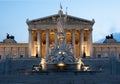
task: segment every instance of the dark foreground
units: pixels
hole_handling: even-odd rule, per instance
[[[38,73],[23,73],[19,75],[0,75],[0,84],[120,84],[120,75],[102,75],[101,73],[85,72],[47,72],[41,73],[42,72]]]

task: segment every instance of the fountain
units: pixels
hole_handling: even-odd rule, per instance
[[[62,12],[60,9],[59,14],[59,16],[57,20],[57,33],[56,31],[57,38],[57,42],[52,44],[52,45],[49,49],[49,54],[50,55],[46,56],[46,62],[45,60],[46,64],[46,69],[49,70],[75,70],[77,66],[78,62],[75,57],[73,52],[73,48],[71,44],[67,43],[66,42],[65,32],[64,29],[65,27],[63,23],[63,22],[67,21],[64,19],[67,19],[67,16],[63,17],[62,16]]]
[[[67,16],[66,14],[65,17],[62,17],[62,12],[60,9],[59,14],[59,16],[57,20],[57,29],[56,36],[57,34],[57,39],[56,43],[52,43],[52,46],[49,47],[49,53],[44,60],[43,57],[40,64],[41,69],[42,68],[41,70],[46,71],[74,71],[72,70],[76,71],[75,70],[79,71],[83,69],[80,68],[83,68],[84,65],[80,57],[79,59],[74,56],[73,50],[73,46],[71,44],[67,43],[66,44],[65,30],[64,32],[65,27],[63,23],[66,22]]]

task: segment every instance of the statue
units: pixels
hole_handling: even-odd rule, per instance
[[[113,39],[113,34],[111,34],[111,39]]]
[[[11,36],[7,33],[6,39],[14,39],[14,36],[12,34]]]
[[[5,38],[9,39],[9,34],[7,32],[7,37]]]
[[[64,26],[63,22],[65,22],[64,19],[65,21],[64,16],[63,18],[60,14],[60,16],[57,20],[57,32],[56,32],[58,39],[58,43],[52,43],[54,44],[50,47],[49,54],[46,59],[46,63],[50,64],[48,63],[56,64],[61,63],[61,62],[66,64],[73,63],[77,63],[77,62],[72,51],[72,48],[70,44],[66,44],[65,40],[66,36],[65,38]]]
[[[107,35],[106,38],[107,39],[113,39],[113,34],[109,34],[111,35]]]

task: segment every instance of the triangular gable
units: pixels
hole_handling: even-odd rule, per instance
[[[54,23],[58,20],[56,19],[60,17],[59,14],[54,14],[56,15],[53,15],[45,17],[32,20],[27,21],[27,24],[31,24],[42,23],[40,24],[45,23],[47,23],[45,24],[50,23]],[[67,22],[68,23],[76,23],[89,24],[94,24],[94,20],[92,21],[80,18],[69,15],[67,15]],[[66,15],[64,14],[62,14],[62,17],[65,17]]]

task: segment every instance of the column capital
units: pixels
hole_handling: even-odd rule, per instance
[[[37,29],[37,31],[41,31],[43,29]]]

